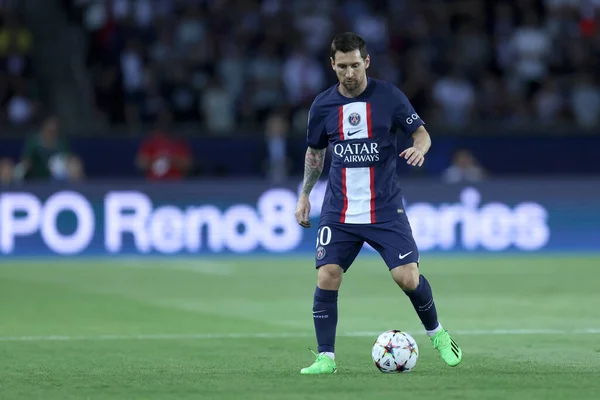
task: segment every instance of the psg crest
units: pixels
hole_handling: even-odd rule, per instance
[[[348,118],[348,122],[353,126],[357,126],[360,123],[361,119],[360,114],[354,112],[350,114]]]
[[[326,253],[325,248],[321,246],[320,246],[317,248],[316,255],[317,260],[319,260],[323,259]]]

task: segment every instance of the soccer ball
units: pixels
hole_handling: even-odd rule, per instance
[[[372,357],[373,361],[379,370],[384,373],[396,373],[407,372],[411,370],[415,367],[418,357],[418,347],[416,342],[412,336],[407,333],[397,330],[390,330],[380,334],[374,343],[372,349]]]

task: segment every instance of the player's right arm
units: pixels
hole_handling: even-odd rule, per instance
[[[326,132],[324,119],[314,102],[309,112],[307,135],[307,141],[308,147],[305,155],[304,178],[295,214],[298,223],[305,228],[310,228],[311,224],[309,217],[311,205],[309,199],[310,194],[313,188],[318,181],[323,171],[327,145],[328,145],[328,138]]]
[[[308,197],[314,186],[317,182],[321,175],[324,167],[324,164],[326,149],[317,149],[309,147],[306,152],[305,157],[304,178],[301,195]]]

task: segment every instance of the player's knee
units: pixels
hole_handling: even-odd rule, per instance
[[[420,275],[418,267],[416,263],[412,263],[400,266],[399,266],[391,270],[393,278],[398,285],[404,290],[412,290],[416,289],[419,283],[419,279]]]
[[[327,264],[322,266],[318,270],[318,280],[317,284],[319,288],[326,290],[338,290],[341,284],[343,269],[339,265],[333,264]]]

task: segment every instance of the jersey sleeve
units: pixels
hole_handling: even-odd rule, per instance
[[[328,145],[328,137],[325,125],[325,119],[322,110],[313,102],[309,111],[308,117],[307,136],[306,142],[309,147],[319,149],[325,149]]]
[[[401,90],[394,86],[392,90],[392,95],[395,106],[393,116],[394,114],[394,122],[397,127],[399,127],[406,136],[412,135],[420,126],[424,125],[424,123],[415,110],[405,94]]]

